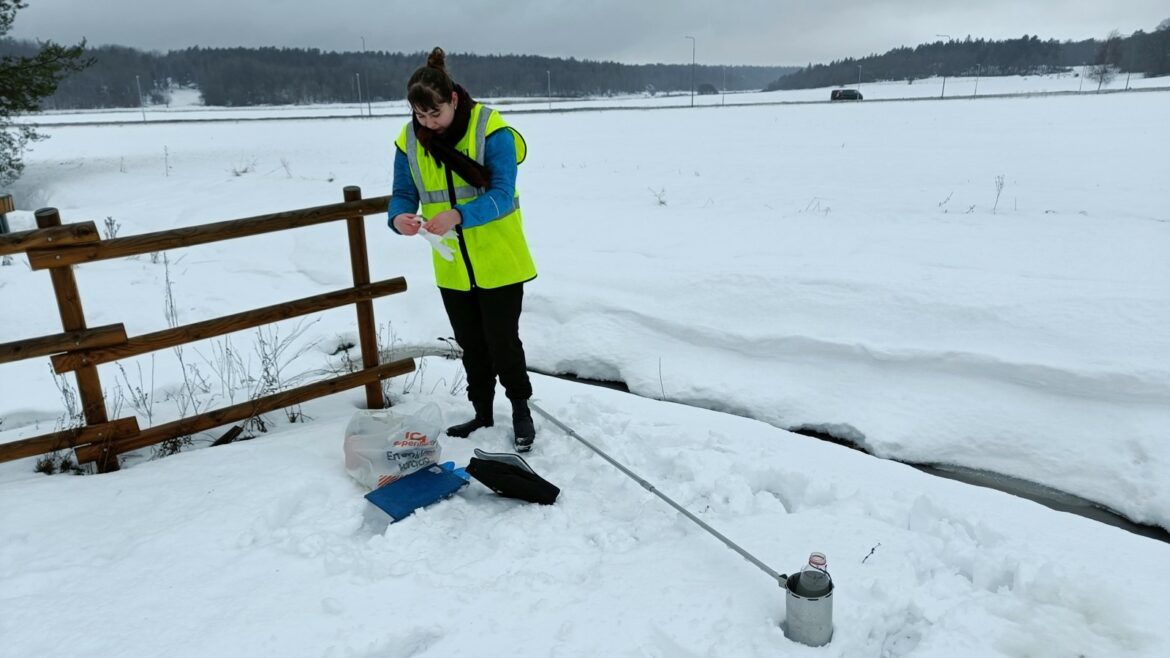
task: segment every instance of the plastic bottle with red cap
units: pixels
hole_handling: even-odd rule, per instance
[[[801,570],[795,584],[794,593],[804,598],[817,598],[826,594],[831,590],[832,585],[831,578],[827,570],[827,559],[823,553],[815,552],[810,554],[808,562]]]

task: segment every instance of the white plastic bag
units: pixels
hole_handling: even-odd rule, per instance
[[[438,437],[443,427],[442,412],[437,404],[431,403],[406,416],[393,410],[361,410],[355,413],[346,428],[344,442],[345,465],[348,474],[369,489],[377,488],[436,463],[441,453]]]

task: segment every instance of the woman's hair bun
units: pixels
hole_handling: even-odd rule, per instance
[[[445,53],[441,47],[435,47],[428,56],[427,61],[427,66],[433,68],[438,69],[446,73]]]

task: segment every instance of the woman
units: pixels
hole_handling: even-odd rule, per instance
[[[530,451],[536,432],[527,401],[532,393],[519,327],[524,284],[537,276],[524,236],[515,179],[527,149],[521,135],[507,125],[497,112],[475,102],[464,88],[454,83],[446,70],[444,50],[436,47],[428,57],[427,65],[414,72],[407,85],[407,98],[413,110],[412,122],[404,127],[396,142],[393,191],[389,211],[391,229],[410,237],[422,231],[441,237],[454,253],[449,261],[436,251],[432,254],[436,279],[456,339],[462,348],[468,383],[467,393],[476,413],[473,420],[447,428],[449,436],[466,437],[477,429],[494,425],[493,406],[497,376],[511,402],[516,451]]]

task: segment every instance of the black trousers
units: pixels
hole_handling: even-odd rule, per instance
[[[522,308],[523,282],[494,289],[475,289],[465,292],[440,288],[444,305],[457,341],[463,350],[463,360],[468,382],[468,399],[478,407],[484,404],[489,410],[494,397],[497,376],[510,400],[528,400],[532,394],[523,346],[519,336],[519,320]]]

